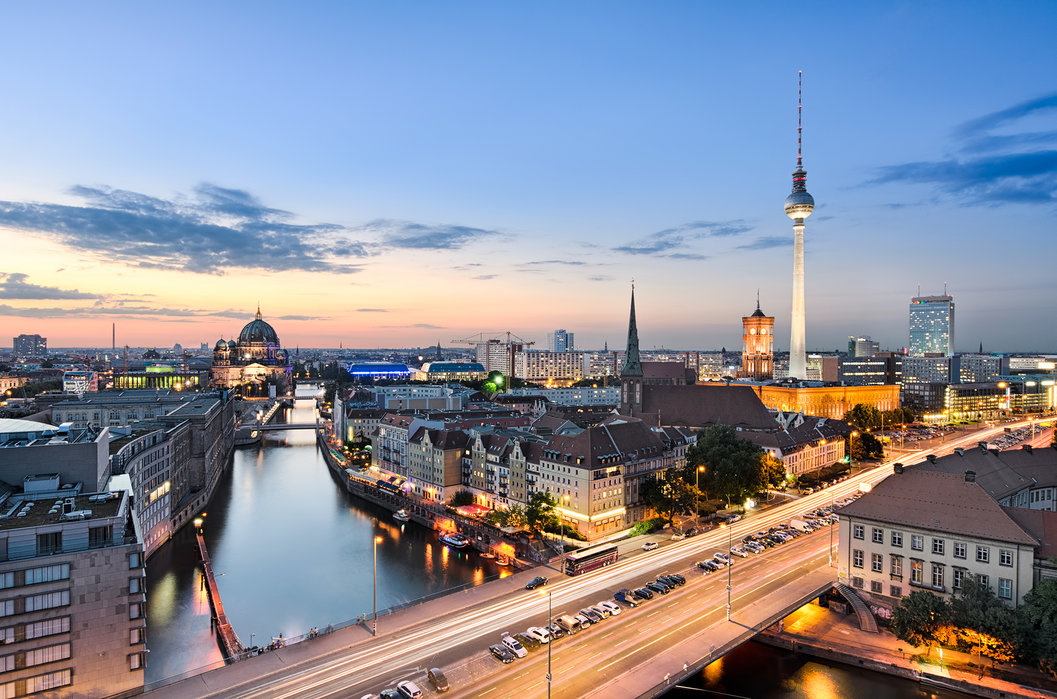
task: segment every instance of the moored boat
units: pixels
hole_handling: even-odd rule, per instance
[[[470,544],[469,539],[462,535],[457,533],[445,533],[440,536],[440,540],[445,544],[457,548],[463,548]]]
[[[393,514],[393,518],[398,521],[403,522],[409,521],[410,517],[406,510],[401,509],[394,513]]]

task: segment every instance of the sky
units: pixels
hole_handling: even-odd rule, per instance
[[[775,318],[776,350],[788,350],[793,233],[783,209],[796,159],[797,74],[803,70],[803,154],[815,208],[805,232],[808,350],[846,348],[848,335],[869,336],[890,350],[907,345],[908,301],[917,293],[955,296],[957,351],[1057,352],[1057,277],[1046,262],[1057,225],[1057,4],[1050,2],[727,3],[709,2],[317,2],[5,3],[0,34],[0,345],[21,332],[45,335],[51,347],[109,346],[114,322],[119,346],[192,346],[234,336],[259,308],[287,347],[452,346],[475,335],[511,332],[541,348],[556,327],[575,333],[577,348],[623,347],[633,279],[642,349],[739,349],[742,318],[760,306]]]

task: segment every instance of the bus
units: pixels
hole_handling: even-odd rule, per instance
[[[566,556],[564,569],[566,574],[573,576],[588,572],[613,563],[618,559],[618,549],[616,545],[601,545],[572,552]]]

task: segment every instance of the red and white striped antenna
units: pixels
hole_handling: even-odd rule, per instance
[[[801,118],[802,106],[802,69],[798,73],[798,145],[797,166],[798,168],[802,167],[802,122]]]

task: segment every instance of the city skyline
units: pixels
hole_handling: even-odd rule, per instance
[[[9,336],[38,332],[54,347],[109,346],[113,321],[120,346],[194,346],[233,336],[259,307],[289,347],[444,346],[482,331],[511,331],[542,346],[556,327],[576,334],[577,348],[622,347],[629,280],[635,279],[642,348],[740,348],[741,318],[753,311],[758,288],[763,311],[775,317],[776,351],[788,351],[792,235],[782,205],[796,161],[796,74],[804,73],[804,160],[818,204],[805,233],[807,350],[843,348],[849,335],[870,335],[886,350],[907,346],[906,306],[911,297],[949,291],[958,304],[958,351],[1056,351],[1057,330],[1036,320],[1038,301],[1057,290],[1051,277],[1002,260],[1046,248],[1057,191],[1057,86],[1045,81],[1057,64],[1050,45],[1057,9],[1044,3],[992,6],[805,7],[798,15],[806,30],[792,36],[786,5],[746,9],[675,3],[661,7],[612,4],[392,8],[335,4],[308,11],[278,7],[78,7],[54,17],[33,6],[11,7],[1,43],[9,108],[0,117],[5,156],[0,175],[0,227],[11,251],[0,271],[0,319]]]

